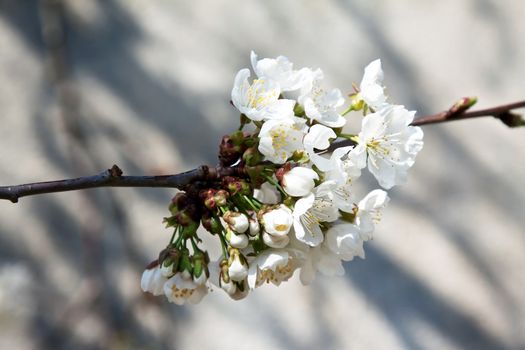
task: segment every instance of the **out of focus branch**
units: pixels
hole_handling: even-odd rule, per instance
[[[0,187],[0,199],[5,199],[15,203],[21,197],[39,194],[70,191],[102,187],[158,187],[182,189],[196,181],[210,181],[217,180],[225,176],[238,176],[244,174],[243,166],[224,167],[220,166],[214,167],[202,166],[192,170],[178,174],[157,176],[122,176],[122,171],[116,164],[113,167],[97,175],[63,180],[33,183],[11,186]],[[512,113],[512,110],[525,107],[525,101],[518,102],[477,111],[467,112],[468,108],[475,103],[475,99],[464,98],[452,106],[449,110],[433,115],[425,116],[417,119],[410,125],[417,126],[490,116],[497,118],[510,127],[515,127],[525,125],[522,116]],[[330,146],[329,151],[342,146],[354,144],[352,140],[336,141]]]

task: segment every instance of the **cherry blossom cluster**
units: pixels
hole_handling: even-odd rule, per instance
[[[242,69],[236,75],[230,101],[241,114],[239,130],[223,137],[219,151],[220,165],[238,169],[236,175],[196,182],[175,196],[170,205],[170,216],[165,219],[166,225],[174,230],[168,245],[143,273],[141,284],[143,290],[156,295],[165,295],[169,301],[179,304],[199,302],[212,286],[224,290],[232,299],[242,299],[255,289],[267,283],[278,285],[287,280],[297,271],[303,285],[311,283],[317,272],[330,276],[344,274],[343,262],[358,257],[364,258],[363,243],[372,239],[375,226],[389,200],[386,190],[406,182],[407,174],[423,144],[423,131],[418,127],[411,126],[415,113],[402,106],[388,103],[383,84],[383,74],[380,60],[375,60],[366,67],[361,82],[346,99],[337,88],[327,89],[323,84],[323,72],[319,69],[304,68],[296,70],[286,57],[259,59],[252,51],[251,60],[254,76],[249,69]],[[199,236],[199,226],[218,238],[223,254],[211,262]],[[355,185],[366,167],[383,189],[376,189],[363,196],[358,195]],[[344,133],[344,126],[351,121],[362,125],[359,134]],[[333,143],[346,138],[346,146],[338,147]]]

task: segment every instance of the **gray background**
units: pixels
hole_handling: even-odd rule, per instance
[[[278,288],[262,288],[242,302],[231,301],[220,291],[213,291],[199,306],[179,307],[141,293],[138,282],[144,265],[156,256],[170,236],[161,223],[173,191],[154,189],[106,189],[23,198],[18,204],[0,202],[0,348],[33,349],[238,349],[525,349],[525,273],[525,195],[524,130],[510,130],[498,121],[489,118],[425,127],[425,145],[411,174],[408,185],[391,191],[392,200],[372,241],[366,245],[367,259],[347,263],[344,278],[318,278],[311,287],[302,287],[296,278]],[[479,96],[479,108],[525,99],[525,3],[516,0],[426,1],[405,0],[389,1],[61,1],[0,0],[0,183],[4,185],[93,174],[118,163],[126,174],[168,174],[215,162],[219,137],[235,128],[238,114],[228,103],[234,75],[240,68],[248,67],[251,48],[263,57],[287,56],[298,66],[322,67],[329,84],[349,93],[352,82],[359,82],[366,63],[381,57],[391,100],[401,103],[423,115],[440,111],[465,94]],[[371,180],[360,191],[375,187]]]

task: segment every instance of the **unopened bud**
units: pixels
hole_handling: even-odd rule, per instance
[[[222,232],[222,225],[221,225],[219,220],[216,218],[210,215],[206,216],[203,216],[201,221],[204,228],[208,231],[213,234],[217,234],[221,232]]]
[[[182,277],[186,279],[190,279],[192,275],[193,270],[192,263],[190,257],[189,252],[186,248],[182,253],[179,264],[179,268],[178,269],[181,273]]]
[[[244,152],[242,157],[244,162],[247,166],[254,166],[262,162],[263,158],[262,154],[260,153],[256,147],[250,147]]]
[[[248,272],[248,265],[244,256],[236,249],[230,249],[230,257],[228,263],[228,271],[230,278],[234,281],[240,281],[244,280],[247,276]]]
[[[249,240],[247,236],[243,233],[237,234],[231,230],[227,228],[226,238],[228,242],[229,242],[231,247],[241,249],[243,249],[247,247],[249,243]]]
[[[217,206],[223,206],[227,205],[227,201],[229,197],[229,193],[227,191],[223,190],[219,190],[214,194],[213,198]]]
[[[227,211],[223,216],[224,221],[228,224],[231,229],[237,233],[243,233],[247,231],[249,227],[249,224],[247,216],[241,213],[237,212]]]
[[[260,226],[258,221],[256,217],[254,216],[249,219],[249,235],[253,237],[258,235],[260,231]]]

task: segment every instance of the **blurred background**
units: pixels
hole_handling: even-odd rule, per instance
[[[406,186],[390,191],[392,200],[374,237],[366,246],[367,259],[347,262],[345,278],[318,278],[312,286],[302,287],[297,277],[278,288],[267,286],[240,302],[231,301],[221,290],[212,292],[200,305],[180,307],[141,293],[139,281],[144,267],[165,246],[170,234],[161,223],[173,191],[162,189],[104,189],[21,198],[20,203],[0,202],[0,349],[525,349],[525,186],[525,130],[510,130],[497,120],[487,118],[425,127],[425,144]],[[216,164],[216,148],[222,135],[231,132],[238,122],[238,114],[228,103],[235,73],[248,65],[252,48],[262,57],[288,56],[299,67],[323,68],[328,85],[350,92],[352,82],[360,82],[364,66],[376,57],[382,59],[390,99],[426,115],[445,109],[465,94],[481,98],[477,109],[525,99],[525,2],[513,0],[432,1],[248,1],[0,0],[0,185],[7,185],[95,174],[117,163],[127,175],[178,173],[201,164]]]

